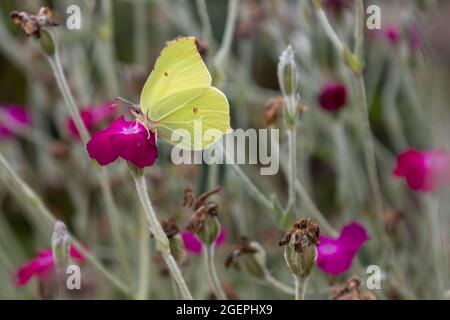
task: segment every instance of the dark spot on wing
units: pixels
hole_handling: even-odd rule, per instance
[[[193,113],[197,113],[198,112],[198,108],[195,107],[192,109]]]
[[[167,78],[168,74],[167,72],[166,72],[164,72],[164,76],[166,76]]]

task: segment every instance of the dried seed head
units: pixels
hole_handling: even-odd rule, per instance
[[[219,192],[221,188],[217,188],[211,191],[202,193],[200,196],[196,197],[193,191],[188,186],[184,191],[184,201],[183,205],[192,209],[194,212],[186,228],[191,233],[197,234],[202,242],[206,244],[212,244],[220,233],[220,224],[217,218],[218,210],[218,205],[213,202],[206,202],[207,198],[212,195]]]
[[[279,116],[282,112],[284,104],[284,98],[281,96],[276,96],[274,97],[273,97],[267,102],[263,118],[264,125],[267,127],[273,124],[278,120]]]
[[[298,221],[290,228],[287,231],[279,242],[279,247],[287,244],[292,245],[297,252],[301,253],[307,247],[312,245],[317,246],[319,243],[320,230],[318,225],[316,223],[312,222],[310,218],[303,218]]]
[[[376,300],[376,296],[372,293],[368,291],[360,292],[359,288],[360,286],[360,279],[354,276],[350,278],[344,283],[335,285],[331,288],[332,294],[334,300]]]
[[[317,246],[319,243],[319,237],[320,233],[319,226],[308,218],[303,218],[298,221],[290,228],[287,231],[283,237],[279,242],[279,246],[285,246],[285,250],[284,254],[287,265],[293,274],[305,278],[309,276],[317,260]]]
[[[183,206],[186,207],[192,208],[194,211],[200,208],[206,201],[208,197],[219,192],[222,188],[218,187],[210,191],[205,192],[201,194],[197,197],[190,187],[186,187],[184,190],[184,197]]]
[[[168,220],[162,221],[161,224],[162,228],[166,235],[169,239],[173,237],[178,234],[179,234],[179,229],[176,222],[175,218],[172,217]]]
[[[40,38],[42,28],[58,26],[60,24],[55,17],[54,13],[50,8],[46,7],[41,7],[38,14],[34,15],[23,11],[13,11],[9,14],[15,24],[19,25],[25,33],[29,36],[35,36],[36,38]]]
[[[233,267],[238,271],[243,270],[247,272],[256,278],[261,280],[265,279],[269,272],[267,267],[266,254],[264,249],[258,242],[252,241],[245,237],[241,237],[239,243],[235,247],[235,248],[226,259],[225,264],[226,268]]]

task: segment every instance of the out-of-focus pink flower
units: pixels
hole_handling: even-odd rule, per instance
[[[96,127],[103,122],[108,119],[112,119],[117,113],[117,109],[112,102],[107,102],[91,107],[81,108],[80,115],[88,131],[92,134]],[[67,120],[67,127],[70,134],[75,138],[80,138],[75,122],[71,116]]]
[[[409,149],[397,156],[397,161],[396,166],[393,172],[393,176],[405,178],[408,185],[413,191],[428,192],[432,192],[442,186],[450,186],[450,153],[443,149],[437,149],[421,152],[414,149]]]
[[[324,109],[331,112],[337,112],[343,107],[344,107],[347,101],[347,89],[343,84],[334,82],[330,82],[323,86],[321,90],[318,98],[320,106]]]
[[[14,137],[14,133],[27,128],[31,123],[32,119],[30,114],[27,109],[21,106],[10,104],[0,104],[0,138],[9,138]]]
[[[420,49],[421,47],[421,40],[419,31],[417,25],[413,24],[412,24],[409,31],[409,45],[411,49],[411,50],[416,51]]]
[[[18,271],[14,275],[15,281],[18,286],[24,286],[30,281],[32,277],[36,276],[41,280],[43,280],[53,271],[55,266],[54,263],[53,254],[51,249],[39,251],[36,257],[20,267]],[[81,254],[74,246],[70,245],[69,251],[72,258],[79,261],[84,261],[85,259]]]
[[[364,227],[357,223],[353,222],[342,229],[340,235],[336,240],[325,236],[320,236],[320,243],[318,247],[318,254],[317,265],[325,272],[336,276],[345,272],[350,268],[354,257],[360,248],[369,238]]]
[[[182,230],[184,231],[181,231],[181,236],[186,250],[190,253],[194,255],[199,255],[202,251],[202,247],[203,247],[202,243],[196,234],[191,233],[186,230]],[[227,238],[227,234],[225,228],[222,227],[220,232],[218,236],[215,241],[215,246],[220,247],[226,239]]]
[[[114,161],[120,157],[132,163],[136,166],[140,168],[153,165],[158,156],[158,152],[156,144],[156,138],[154,133],[148,130],[140,123],[136,121],[128,121],[122,116],[110,124],[109,128],[95,132],[91,139],[87,144],[87,150],[91,158],[96,160],[102,166],[106,165]]]
[[[352,1],[350,0],[322,0],[322,4],[326,9],[331,11],[335,14],[341,14],[347,7],[347,9],[350,8]]]
[[[384,34],[387,40],[394,45],[397,44],[400,38],[400,33],[398,27],[394,24],[388,24],[384,30]]]

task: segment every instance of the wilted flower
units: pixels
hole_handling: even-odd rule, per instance
[[[308,218],[303,218],[298,221],[290,228],[287,231],[283,237],[279,242],[279,246],[285,246],[285,250],[284,254],[287,265],[293,274],[302,278],[307,278],[311,272],[316,262],[317,256],[317,246],[319,243],[319,239],[320,231],[319,226]]]
[[[59,23],[55,17],[53,12],[50,8],[46,7],[41,7],[38,14],[34,15],[23,11],[20,12],[16,11],[11,11],[10,15],[14,23],[20,26],[27,35],[28,36],[34,36],[38,38],[41,36],[41,29],[47,27],[59,26]]]
[[[180,231],[176,223],[176,221],[172,216],[170,219],[161,222],[161,226],[169,241],[170,250],[175,259],[179,265],[184,265],[186,261],[186,253],[184,243],[180,235]]]
[[[146,129],[140,122],[134,121],[127,121],[123,116],[110,124],[109,128],[95,132],[91,139],[87,144],[87,150],[91,158],[96,160],[102,166],[106,165],[114,161],[119,157],[125,159],[139,168],[153,165],[158,156],[158,152],[156,144],[156,138],[154,133]]]
[[[323,86],[321,90],[318,98],[320,106],[325,110],[332,112],[337,112],[341,110],[345,106],[347,102],[347,89],[343,84],[334,82],[330,82]]]
[[[239,242],[234,249],[227,258],[224,265],[228,268],[232,266],[236,269],[239,270],[243,269],[244,270],[256,278],[262,280],[266,279],[269,275],[266,258],[266,253],[264,249],[260,244],[255,241],[251,241],[245,237],[241,237]]]
[[[15,133],[25,129],[31,124],[31,116],[28,111],[24,107],[11,104],[2,104],[0,107],[0,138],[9,138],[14,137]]]
[[[203,245],[201,241],[197,235],[186,230],[182,230],[181,233],[181,237],[183,241],[185,249],[190,253],[194,255],[197,255],[201,253],[203,248]],[[221,227],[221,228],[220,232],[215,241],[215,247],[219,247],[223,244],[227,237],[227,233],[224,227]]]
[[[108,119],[112,119],[116,114],[117,109],[112,102],[107,102],[91,107],[81,108],[80,115],[88,132],[93,133],[96,127]],[[67,120],[67,127],[70,134],[77,139],[81,138],[77,128],[74,120],[70,116]]]
[[[220,233],[221,227],[217,218],[218,210],[218,205],[213,202],[206,202],[208,197],[220,191],[220,187],[211,191],[203,193],[197,197],[191,189],[188,186],[184,191],[184,199],[183,206],[191,208],[194,212],[186,228],[187,231],[198,235],[202,242],[206,244],[212,244],[216,239]]]
[[[273,97],[267,102],[265,110],[263,117],[263,122],[266,127],[271,125],[277,122],[279,116],[282,112],[284,104],[284,98],[281,96],[277,96]]]
[[[341,284],[334,285],[331,289],[333,298],[333,300],[376,300],[376,296],[369,291],[365,291],[361,292],[359,289],[360,285],[360,280],[356,277],[350,277],[345,283]]]
[[[318,255],[317,264],[322,271],[336,276],[345,272],[350,268],[354,257],[364,243],[369,239],[365,230],[364,227],[359,224],[354,222],[344,227],[341,232],[339,237],[336,240],[325,236],[320,236],[320,244],[318,247]]]
[[[38,252],[37,257],[31,260],[19,268],[19,270],[14,274],[15,281],[18,286],[22,286],[26,285],[33,276],[37,276],[40,280],[44,280],[54,271],[55,267],[54,259],[52,249],[44,250]],[[69,253],[71,258],[80,261],[84,261],[84,258],[78,250],[72,245],[70,245]]]
[[[396,166],[393,172],[393,176],[405,178],[408,185],[413,191],[428,192],[433,192],[442,186],[446,186],[450,185],[450,153],[443,149],[434,149],[427,151],[421,152],[414,149],[409,149],[397,156],[397,161]]]

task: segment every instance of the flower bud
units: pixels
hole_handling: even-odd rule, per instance
[[[225,266],[228,268],[232,266],[238,271],[243,270],[247,272],[256,278],[260,280],[265,280],[268,274],[266,255],[264,248],[256,241],[251,241],[245,237],[241,237],[239,244],[235,248],[228,257],[225,262]]]
[[[55,265],[59,268],[64,267],[69,264],[69,241],[65,224],[61,221],[57,221],[54,227],[54,231],[52,237],[52,249],[54,260]]]
[[[298,112],[298,104],[299,100],[297,91],[299,76],[297,66],[295,62],[294,56],[294,52],[290,44],[283,52],[280,57],[277,71],[279,84],[283,95],[286,107],[286,119],[288,124],[292,124],[296,117]]]
[[[319,243],[319,226],[308,218],[302,218],[293,225],[285,234],[283,238],[279,243],[280,246],[285,246],[285,250],[284,254],[287,265],[293,274],[304,279],[309,276],[317,260],[317,246]]]

